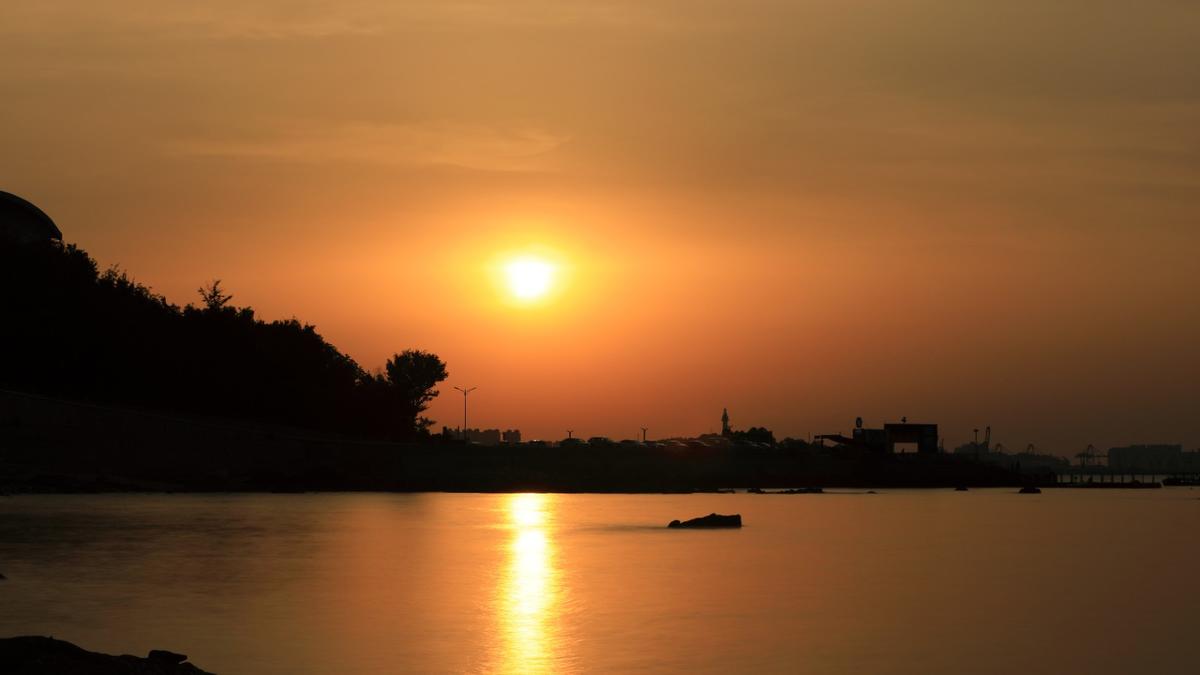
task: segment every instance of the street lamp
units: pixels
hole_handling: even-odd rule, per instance
[[[464,388],[456,386],[453,388],[462,392],[464,397],[463,408],[463,415],[462,440],[467,441],[467,395],[479,387]]]

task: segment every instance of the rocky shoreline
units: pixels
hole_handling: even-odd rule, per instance
[[[153,650],[144,658],[128,655],[116,656],[88,651],[68,642],[50,637],[34,636],[22,636],[9,638],[0,638],[0,672],[10,675],[213,675],[188,662],[186,655],[163,650]]]

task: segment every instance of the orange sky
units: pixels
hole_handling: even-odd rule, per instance
[[[633,436],[646,425],[651,437],[713,431],[726,405],[736,426],[767,425],[782,436],[847,430],[855,417],[938,421],[950,447],[989,423],[1004,444],[1074,453],[1089,443],[1200,442],[1197,277],[1200,219],[1200,5],[1169,0],[966,3],[949,0],[767,2],[431,1],[5,1],[0,20],[0,188],[28,197],[55,218],[67,238],[182,304],[214,276],[265,318],[302,317],[367,368],[408,346],[432,350],[448,361],[451,377],[431,413],[441,423],[458,424],[461,401],[450,385],[473,385],[472,426],[520,427],[528,437]],[[548,302],[515,308],[494,285],[489,268],[505,251],[545,250],[560,258],[567,281]]]

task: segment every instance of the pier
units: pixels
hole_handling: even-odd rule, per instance
[[[1130,448],[1114,448],[1106,455],[1099,454],[1092,445],[1075,456],[1079,463],[1056,472],[1053,487],[1106,488],[1158,488],[1167,485],[1200,485],[1200,469],[1187,462],[1180,461],[1183,455],[1178,446],[1145,446]],[[1167,450],[1165,457],[1157,457],[1145,451]],[[1142,451],[1133,456],[1128,450]],[[1185,470],[1177,467],[1185,464],[1190,465]]]

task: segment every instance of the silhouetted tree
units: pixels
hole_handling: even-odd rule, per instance
[[[439,393],[435,388],[437,384],[446,379],[448,375],[444,362],[434,354],[418,350],[405,350],[389,359],[385,367],[387,381],[394,395],[401,401],[406,419],[411,413],[413,431],[424,432],[432,421],[420,415],[427,409],[429,404]]]
[[[763,427],[752,427],[743,431],[735,431],[731,434],[734,439],[762,443],[775,444],[775,439],[772,431]]]
[[[198,291],[206,308],[210,311],[216,312],[221,310],[231,301],[233,296],[224,293],[220,287],[221,279],[214,279],[209,285],[200,287]]]

